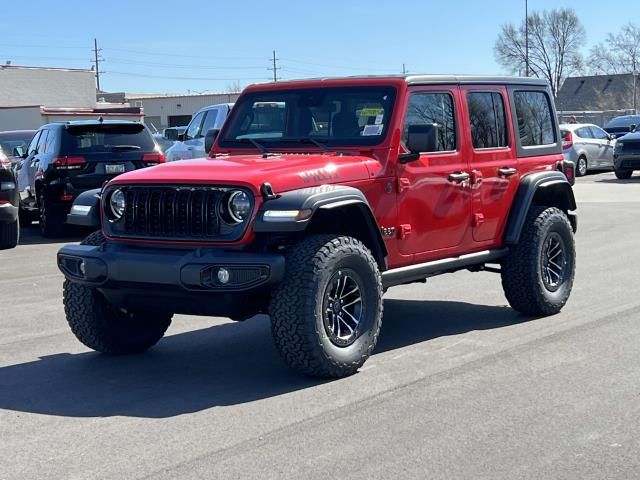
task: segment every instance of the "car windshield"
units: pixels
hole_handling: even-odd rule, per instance
[[[63,135],[63,151],[67,154],[100,153],[111,152],[115,150],[141,150],[149,152],[154,150],[155,144],[151,135],[143,125],[134,123],[130,124],[72,125],[68,127]]]
[[[26,152],[28,146],[33,136],[33,131],[32,133],[9,135],[4,135],[0,136],[0,149],[5,155],[9,156],[13,156],[16,151],[16,148],[20,149],[22,152]]]
[[[618,117],[614,118],[607,123],[605,127],[606,128],[627,127],[633,124],[640,124],[640,116],[624,116],[622,117]]]
[[[374,145],[382,142],[386,134],[391,116],[395,98],[395,89],[391,87],[343,87],[254,92],[242,96],[224,130],[220,145],[234,147],[244,144],[255,145],[250,141],[258,142],[268,148],[280,146],[291,147],[303,144],[314,146],[322,145],[327,146],[337,145],[346,146]]]

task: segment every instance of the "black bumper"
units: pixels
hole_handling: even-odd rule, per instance
[[[623,170],[640,170],[640,153],[633,155],[616,155],[614,158],[614,165],[616,169]]]
[[[209,248],[184,250],[142,247],[111,243],[103,247],[83,245],[66,245],[58,251],[58,266],[68,280],[97,288],[107,296],[111,302],[121,306],[136,306],[146,308],[162,308],[173,313],[181,313],[237,317],[262,311],[266,292],[283,279],[285,262],[283,255],[240,252]]]

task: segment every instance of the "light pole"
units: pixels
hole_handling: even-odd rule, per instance
[[[529,53],[528,30],[528,0],[525,0],[525,66],[526,64],[525,71],[525,76],[528,77],[529,75]]]
[[[637,115],[638,111],[637,110],[637,82],[639,74],[638,70],[634,70],[632,74],[633,76],[633,105],[634,115]]]

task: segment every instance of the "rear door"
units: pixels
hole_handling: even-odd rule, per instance
[[[473,214],[472,220],[473,238],[476,242],[493,242],[504,228],[508,213],[519,184],[519,167],[512,132],[509,126],[508,93],[504,86],[473,86],[462,86],[463,97],[467,103],[465,123],[465,127],[470,133],[469,152]]]

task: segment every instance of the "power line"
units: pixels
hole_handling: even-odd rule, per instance
[[[273,81],[276,82],[278,81],[277,71],[281,69],[281,67],[278,67],[277,64],[278,58],[276,58],[276,52],[277,51],[273,50],[273,55],[271,60],[272,62],[272,67],[267,68],[273,72]]]
[[[169,57],[190,58],[208,60],[261,60],[261,57],[216,57],[195,55],[191,55],[180,53],[157,52],[127,49],[106,47],[105,50],[110,51],[139,54],[139,55],[158,56]]]
[[[223,81],[246,80],[264,80],[264,77],[246,77],[242,78],[234,77],[217,78],[203,77],[193,77],[171,76],[154,75],[134,73],[128,72],[122,72],[109,70],[109,72],[101,72],[104,74],[124,76],[147,78],[163,79],[176,80],[186,80],[209,81]]]
[[[134,61],[126,59],[122,59],[117,57],[109,57],[109,64],[118,64],[140,66],[151,66],[175,68],[205,69],[216,70],[254,70],[252,69],[261,70],[265,67],[261,66],[254,66],[256,65],[248,66],[244,65],[240,66],[214,66],[206,65],[184,64],[164,63],[156,62]]]

